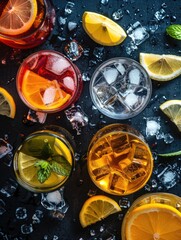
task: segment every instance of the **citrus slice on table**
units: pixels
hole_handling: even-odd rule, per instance
[[[171,121],[176,125],[180,132],[181,132],[181,100],[169,100],[160,105],[160,108],[164,114],[168,116]]]
[[[164,82],[167,81],[171,80],[175,78],[181,74],[181,58],[180,56],[172,55],[164,55],[145,53],[140,53],[140,62],[142,66],[146,69],[151,79]]]
[[[138,207],[132,211],[129,215],[127,219],[125,232],[126,234],[126,239],[129,240],[141,240],[145,239],[146,240],[150,239],[157,240],[180,240],[181,238],[181,214],[178,210],[171,206],[164,204],[156,203],[152,203],[154,204],[141,205],[143,206]]]
[[[9,117],[14,118],[16,111],[16,106],[12,96],[3,88],[0,87],[0,113],[1,115],[5,115]]]
[[[62,106],[63,105],[70,99],[71,95],[62,90],[56,80],[50,81],[47,79],[29,70],[27,70],[24,75],[23,77],[22,86],[22,93],[25,99],[32,107],[32,108],[42,110],[48,110],[55,109]],[[46,104],[46,102],[42,100],[46,93],[47,98],[48,96],[52,94],[52,91],[54,95],[55,93],[54,99],[51,104]]]
[[[29,30],[33,24],[36,18],[37,14],[37,1],[35,0],[9,0],[6,5],[4,2],[4,8],[0,16],[0,32],[4,34],[11,35],[18,35],[23,33]]]
[[[83,27],[86,32],[89,36],[92,39],[97,43],[107,46],[112,46],[117,45],[123,42],[127,35],[122,27],[110,19],[109,18],[97,13],[93,12],[89,12],[85,11],[82,18]]]
[[[80,222],[82,226],[83,227],[87,227],[87,226],[95,223],[102,220],[103,219],[114,213],[121,211],[121,209],[117,202],[110,198],[103,195],[99,195],[91,197],[83,203],[83,205],[79,215]]]

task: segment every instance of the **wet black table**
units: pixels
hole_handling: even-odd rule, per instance
[[[21,101],[16,91],[15,82],[16,73],[22,60],[31,53],[43,49],[52,49],[64,53],[64,47],[71,39],[76,39],[86,51],[75,63],[80,68],[81,72],[91,76],[97,66],[105,60],[119,56],[132,58],[139,61],[139,52],[180,55],[181,53],[181,42],[172,39],[165,33],[165,28],[172,23],[180,23],[181,5],[180,1],[173,0],[159,1],[129,0],[117,1],[119,0],[109,0],[107,5],[101,4],[99,0],[91,1],[71,1],[75,3],[72,13],[66,16],[66,25],[60,25],[60,16],[64,17],[64,8],[68,1],[53,0],[57,15],[55,29],[43,45],[29,50],[14,50],[1,44],[0,47],[0,86],[8,90],[12,95],[15,101],[17,109],[15,119],[10,119],[0,115],[0,138],[6,139],[13,147],[13,152],[21,141],[23,137],[45,125],[54,124],[65,127],[74,136],[77,147],[76,151],[81,158],[76,163],[75,169],[70,179],[65,186],[64,197],[69,207],[63,220],[56,218],[52,218],[49,211],[40,204],[41,194],[34,194],[27,191],[20,186],[15,184],[15,178],[12,166],[7,166],[7,156],[0,160],[0,214],[0,239],[34,239],[38,240],[47,239],[76,240],[99,239],[121,239],[120,231],[121,227],[122,219],[128,208],[123,208],[122,214],[116,214],[109,217],[103,221],[84,229],[81,226],[79,222],[79,212],[84,201],[88,198],[90,194],[103,194],[112,198],[119,202],[122,198],[117,196],[113,196],[105,193],[98,189],[91,181],[87,171],[86,162],[82,157],[86,153],[90,140],[97,130],[106,125],[113,123],[126,123],[131,125],[143,134],[151,149],[155,158],[155,164],[153,173],[146,186],[134,194],[126,196],[126,199],[131,203],[138,197],[145,193],[154,192],[169,192],[181,196],[181,161],[180,157],[166,158],[157,157],[157,153],[177,151],[181,149],[180,134],[175,126],[159,109],[160,104],[167,100],[176,99],[181,99],[181,77],[165,83],[161,84],[152,80],[153,90],[151,101],[145,110],[137,116],[131,119],[125,120],[114,120],[102,115],[99,111],[93,108],[89,92],[89,81],[85,81],[82,95],[76,104],[79,105],[88,117],[89,121],[87,125],[82,127],[80,135],[73,129],[64,112],[55,113],[48,116],[44,124],[37,123],[31,124],[23,121],[24,117],[27,113],[28,109]],[[113,47],[102,47],[91,40],[84,31],[82,27],[81,17],[84,11],[92,11],[100,13],[111,18],[113,13],[118,9],[122,9],[124,15],[118,22],[126,31],[132,23],[138,21],[146,28],[150,37],[130,53],[128,47],[130,40],[129,36],[121,45]],[[163,138],[157,140],[155,136],[150,137],[146,136],[146,120],[153,117],[160,120],[161,127],[160,131],[170,139]],[[160,178],[158,179],[157,174],[166,167],[170,171],[174,177],[172,187],[165,186]],[[161,9],[164,9],[163,18],[158,21],[158,26],[152,25],[152,32],[149,27],[154,18],[154,14]],[[27,209],[27,217],[22,220],[18,220],[14,213],[19,206]],[[33,222],[32,217],[36,210],[43,211],[43,217],[40,222]],[[34,231],[29,234],[22,234],[21,227],[23,224],[32,225]],[[67,24],[71,20],[78,24],[77,28],[73,31],[68,31]],[[11,185],[9,195],[3,193],[3,187]],[[97,58],[94,50],[101,50],[101,58]],[[105,235],[101,237],[101,228],[106,229]]]

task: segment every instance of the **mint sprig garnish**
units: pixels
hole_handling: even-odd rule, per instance
[[[40,183],[44,183],[51,175],[52,171],[59,175],[65,176],[69,176],[69,175],[71,171],[71,165],[68,161],[64,156],[58,154],[54,148],[54,138],[50,137],[45,138],[47,139],[36,139],[30,140],[25,144],[21,150],[21,151],[27,155],[29,155],[37,158],[38,159],[34,165],[34,166],[38,168],[37,175],[38,180]]]
[[[173,38],[179,40],[181,40],[181,25],[179,24],[175,24],[168,26],[166,29],[166,31],[168,34],[169,35]]]

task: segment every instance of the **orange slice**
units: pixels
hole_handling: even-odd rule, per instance
[[[84,12],[82,19],[83,27],[86,32],[89,36],[91,38],[96,42],[102,45],[109,46],[114,46],[119,44],[123,42],[127,35],[126,34],[123,28],[115,22],[113,21],[109,18],[97,13],[93,12]]]
[[[3,115],[13,118],[15,117],[16,110],[16,106],[13,98],[5,89],[0,87],[0,114]]]
[[[80,222],[83,228],[89,225],[90,225],[102,220],[103,219],[114,213],[121,211],[121,209],[117,202],[114,200],[110,198],[103,195],[98,195],[96,196],[90,197],[83,205],[79,215]]]
[[[143,206],[138,207],[132,211],[128,217],[126,225],[126,239],[129,240],[141,240],[145,239],[146,240],[150,239],[157,240],[180,240],[181,238],[181,214],[178,210],[171,206],[164,204],[156,203],[152,203],[154,204],[141,205]]]
[[[22,93],[25,99],[33,109],[40,110],[50,110],[58,108],[65,104],[69,99],[70,99],[71,95],[62,90],[56,80],[50,81],[48,79],[44,78],[33,72],[29,70],[27,70],[24,75],[23,77],[22,86]],[[43,94],[48,90],[52,90],[50,89],[55,89],[55,96],[53,102],[49,104],[46,104],[43,100]]]
[[[11,35],[18,35],[23,33],[29,30],[33,24],[36,18],[37,12],[37,1],[35,0],[9,0],[5,6],[0,17],[0,32],[4,34]]]

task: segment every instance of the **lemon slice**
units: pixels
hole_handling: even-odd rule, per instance
[[[160,105],[160,109],[164,112],[164,114],[168,116],[171,121],[176,125],[180,132],[181,132],[181,100],[169,100]]]
[[[3,10],[0,16],[0,32],[5,34],[12,35],[16,35],[21,34],[29,30],[33,24],[36,18],[37,14],[37,1],[35,0],[9,0]]]
[[[89,12],[85,11],[82,18],[83,27],[86,32],[89,36],[92,39],[97,43],[107,46],[114,46],[119,44],[123,42],[127,35],[126,34],[123,28],[116,23],[110,19],[104,16],[94,12]]]
[[[0,113],[1,115],[5,115],[9,117],[14,118],[15,116],[16,110],[16,106],[12,96],[3,88],[0,87]]]
[[[152,203],[154,204],[148,204],[138,207],[132,211],[129,215],[127,219],[126,226],[126,239],[129,240],[141,240],[145,239],[146,240],[148,239],[159,240],[163,239],[168,240],[180,240],[181,238],[181,214],[178,210],[171,206],[164,204],[156,203]]]
[[[103,195],[99,195],[91,197],[83,203],[83,205],[79,215],[80,222],[82,226],[83,227],[87,227],[87,226],[95,223],[102,220],[103,219],[114,213],[121,211],[121,209],[117,202],[110,198]]]
[[[181,58],[180,56],[172,55],[163,55],[144,53],[140,53],[140,62],[142,66],[146,69],[151,79],[164,82],[167,81],[171,80],[175,78],[181,74]]]

